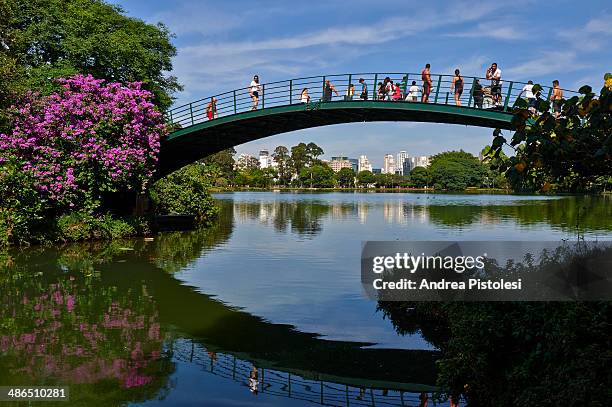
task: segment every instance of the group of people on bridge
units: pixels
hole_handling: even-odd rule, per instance
[[[378,82],[375,97],[379,101],[401,101],[429,103],[432,90],[434,86],[430,72],[431,66],[428,62],[421,73],[422,86],[418,85],[416,80],[412,80],[409,86],[408,81],[408,75],[404,76],[403,80],[394,82],[390,77],[386,77],[382,82]],[[474,102],[474,107],[482,109],[486,98],[488,102],[486,106],[498,109],[503,106],[502,85],[502,73],[496,62],[492,63],[485,73],[486,80],[490,80],[490,87],[483,86],[478,78],[474,78],[470,92]],[[454,96],[455,106],[462,106],[461,98],[466,86],[465,80],[459,69],[455,69],[450,85],[450,93]],[[369,99],[368,86],[363,78],[358,79],[358,99],[354,99],[356,91],[354,84],[349,83],[343,100],[360,100],[365,101]],[[530,80],[522,89],[517,98],[524,97],[527,101],[529,109],[534,111],[537,103],[541,96],[539,91],[534,91],[534,82]],[[262,89],[258,75],[255,75],[247,88],[251,101],[251,111],[258,110]],[[550,99],[555,117],[559,117],[561,112],[563,93],[558,80],[554,80]],[[321,102],[331,102],[334,95],[341,96],[336,87],[329,79],[324,81]],[[217,99],[213,96],[205,108],[208,121],[217,117]],[[306,87],[301,90],[299,102],[308,105],[311,101],[310,90]]]

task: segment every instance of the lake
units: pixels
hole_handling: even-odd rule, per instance
[[[165,232],[154,238],[15,249],[0,253],[0,384],[5,385],[69,385],[71,405],[205,405],[215,406],[260,405],[272,406],[331,405],[418,405],[419,393],[435,391],[435,362],[440,352],[420,333],[399,335],[396,328],[363,293],[360,278],[360,242],[368,240],[586,240],[612,240],[612,198],[598,197],[401,193],[358,193],[237,192],[215,194],[222,212],[212,228],[183,232]]]

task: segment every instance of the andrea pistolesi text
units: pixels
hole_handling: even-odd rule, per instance
[[[416,271],[425,271],[429,270],[446,271],[462,274],[467,271],[479,271],[484,269],[486,253],[481,256],[446,256],[421,254],[416,256],[408,253],[397,253],[392,256],[377,256],[372,258],[372,272],[379,275],[387,271],[406,271],[413,275]],[[430,280],[424,277],[420,280],[404,278],[385,282],[383,278],[376,278],[371,283],[376,290],[522,290],[522,282],[520,278],[514,281],[498,280],[491,280],[476,278],[469,278],[459,281],[443,279]]]

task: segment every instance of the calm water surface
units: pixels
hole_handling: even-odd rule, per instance
[[[70,385],[72,404],[98,405],[155,404],[232,406],[257,404],[275,406],[325,404],[329,405],[418,404],[416,392],[434,390],[436,350],[419,334],[401,336],[362,293],[359,269],[362,240],[511,240],[612,239],[612,207],[608,198],[546,197],[495,195],[240,192],[216,194],[222,209],[219,221],[209,230],[165,233],[151,241],[137,240],[92,243],[50,248],[33,248],[0,253],[0,384],[30,385],[55,384]]]

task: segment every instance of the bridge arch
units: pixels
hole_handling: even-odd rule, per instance
[[[299,78],[259,85],[259,99],[255,110],[248,88],[241,88],[199,100],[170,110],[165,117],[173,131],[162,141],[158,175],[163,176],[183,166],[225,149],[251,141],[291,131],[343,123],[389,121],[405,121],[458,124],[493,128],[512,129],[512,115],[510,111],[517,99],[524,96],[521,92],[526,83],[514,81],[502,82],[501,101],[493,102],[486,78],[464,77],[464,90],[460,97],[461,106],[455,106],[453,83],[453,75],[431,75],[433,85],[428,104],[405,100],[413,80],[422,83],[420,74],[410,73],[365,74],[365,73]],[[400,85],[401,97],[398,101],[379,100],[376,85],[387,77]],[[478,82],[484,87],[482,104],[475,102],[474,91]],[[363,79],[367,87],[367,100],[360,99],[361,85],[358,79]],[[325,90],[327,80],[333,85],[338,93],[326,97]],[[309,89],[310,103],[302,103],[301,93],[304,88]],[[539,97],[550,97],[553,88],[543,86]],[[566,97],[578,93],[565,89]],[[207,116],[207,110],[215,114],[211,120]]]

